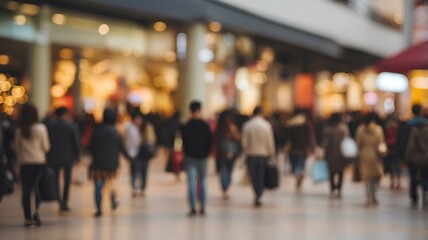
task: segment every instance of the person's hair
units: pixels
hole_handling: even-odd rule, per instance
[[[117,115],[116,111],[112,110],[113,109],[106,108],[103,113],[103,124],[112,125],[114,125],[116,122]]]
[[[67,112],[68,114],[68,109],[65,107],[61,107],[57,108],[54,112],[55,116],[59,117],[59,118],[63,117]]]
[[[367,125],[374,121],[375,122],[377,122],[378,118],[377,114],[375,112],[372,112],[368,113],[365,117],[364,121],[365,125]]]
[[[195,100],[193,101],[189,104],[189,108],[192,114],[193,113],[194,113],[200,110],[201,110],[201,105],[202,105],[200,101]]]
[[[262,108],[259,106],[257,106],[253,111],[253,115],[256,116],[254,115],[258,115],[262,113]]]
[[[412,112],[415,116],[419,116],[421,114],[422,110],[422,106],[419,104],[414,104],[412,107]]]
[[[335,125],[333,124],[337,124],[341,122],[341,117],[340,113],[333,113],[330,118],[330,124]]]
[[[22,136],[27,139],[31,138],[31,129],[32,125],[38,122],[38,113],[36,107],[32,105],[28,104],[27,104],[22,107],[19,122],[21,129]]]

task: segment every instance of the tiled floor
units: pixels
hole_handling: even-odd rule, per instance
[[[126,164],[122,164],[121,176],[119,180],[121,205],[115,213],[110,213],[108,200],[104,203],[105,215],[99,219],[94,219],[93,186],[89,183],[82,186],[72,186],[71,201],[72,212],[66,216],[58,216],[58,204],[50,203],[43,204],[41,213],[43,224],[40,228],[25,229],[22,225],[23,219],[20,206],[20,193],[6,197],[0,205],[0,240],[58,239],[62,240],[73,239],[161,239],[190,240],[211,239],[215,240],[228,239],[232,240],[293,239],[383,239],[388,240],[401,239],[405,240],[428,239],[428,213],[418,209],[410,209],[406,190],[393,192],[388,189],[388,179],[384,179],[379,194],[380,206],[373,208],[364,207],[365,198],[363,185],[346,181],[342,199],[332,199],[328,196],[327,183],[314,185],[307,178],[302,192],[297,194],[293,190],[294,182],[291,177],[283,177],[280,190],[265,192],[263,199],[264,205],[258,209],[252,207],[253,196],[249,186],[233,185],[231,191],[231,199],[226,201],[222,200],[219,188],[218,178],[210,171],[207,216],[190,218],[186,216],[187,212],[185,178],[178,184],[173,176],[161,172],[162,161],[157,159],[152,165],[148,192],[146,197],[132,200],[126,174]]]

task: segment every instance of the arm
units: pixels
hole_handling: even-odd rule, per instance
[[[273,129],[271,125],[269,125],[268,130],[268,141],[269,153],[269,157],[273,159],[275,155],[275,143]]]
[[[41,140],[42,148],[45,153],[49,152],[50,148],[50,144],[49,137],[47,129],[45,125],[41,125],[44,127],[41,128],[42,133],[41,138],[42,138]]]
[[[241,140],[242,148],[245,154],[247,152],[248,146],[249,143],[247,142],[249,141],[248,138],[248,131],[246,126],[244,125],[241,136]]]

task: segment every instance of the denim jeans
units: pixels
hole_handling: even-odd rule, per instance
[[[149,162],[148,160],[137,159],[133,159],[131,162],[131,183],[134,191],[135,190],[137,189],[136,181],[138,177],[141,177],[140,189],[144,191],[146,186],[147,178],[147,173]]]
[[[100,212],[101,212],[102,192],[102,189],[105,183],[105,181],[103,180],[95,180],[95,196],[97,211]]]
[[[197,180],[199,180],[200,190],[199,188],[201,210],[205,208],[206,190],[206,185],[205,181],[207,158],[197,158],[186,156],[185,163],[186,161],[186,167],[188,178],[188,193],[189,203],[192,211],[196,209],[196,205],[197,185]]]
[[[222,188],[223,192],[226,192],[228,189],[231,183],[232,177],[232,173],[234,162],[233,160],[224,160],[221,167],[221,180]]]

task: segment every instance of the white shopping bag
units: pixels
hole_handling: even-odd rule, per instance
[[[87,183],[86,182],[88,178],[88,172],[87,168],[84,164],[80,163],[76,165],[73,170],[74,171],[73,178],[73,183],[77,185],[81,185],[85,183]]]

